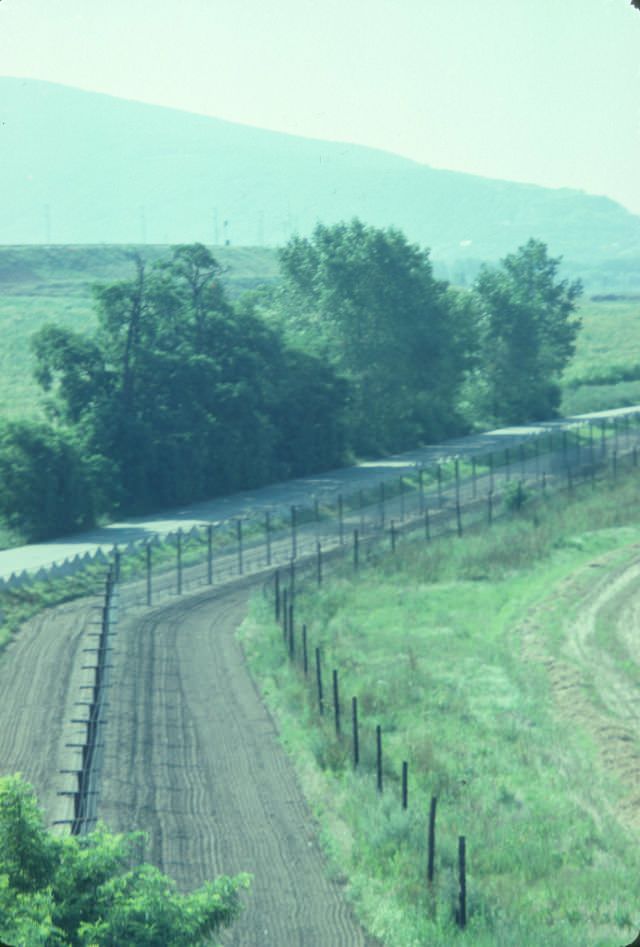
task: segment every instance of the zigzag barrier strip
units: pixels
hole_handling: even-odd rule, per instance
[[[478,465],[484,462],[491,481],[502,478],[508,482],[533,464],[547,462],[547,475],[556,466],[579,467],[585,454],[604,454],[629,448],[630,426],[634,425],[637,443],[638,413],[633,412],[620,416],[609,416],[596,420],[572,421],[543,433],[527,436],[517,445],[492,453],[480,448],[469,459],[472,469],[470,477],[461,478],[458,458],[449,458],[456,472],[452,474],[446,463],[414,466],[416,484],[408,485],[402,477],[379,482],[375,487],[360,487],[357,491],[327,492],[324,503],[312,496],[307,505],[292,506],[284,513],[275,509],[243,517],[236,517],[184,531],[173,532],[164,537],[164,542],[180,547],[180,554],[194,551],[194,546],[203,547],[208,538],[208,552],[201,557],[207,562],[208,574],[203,584],[213,584],[232,576],[261,570],[279,559],[297,558],[310,551],[305,539],[310,521],[316,523],[315,540],[344,542],[346,529],[358,526],[356,510],[364,520],[373,505],[371,493],[377,493],[381,528],[392,510],[401,522],[411,514],[411,504],[422,503],[429,486],[436,494],[440,508],[454,481],[457,495],[465,483],[475,496],[486,473],[478,472]],[[116,549],[124,563],[162,543],[156,534],[151,540],[140,539],[121,547],[115,546],[107,552],[101,547],[94,553],[87,552],[32,573],[25,570],[6,579],[0,578],[0,592],[72,575],[95,563],[106,564],[113,561]],[[182,594],[182,569],[190,565],[186,555],[177,572],[175,590]],[[571,444],[572,432],[587,429],[586,441],[578,435]],[[283,541],[286,536],[288,550],[283,554]],[[257,544],[254,536],[259,532],[262,538]],[[260,545],[259,563],[255,550]],[[360,526],[360,535],[364,532],[364,521]],[[142,574],[144,570],[141,562],[138,571]]]
[[[71,796],[73,803],[73,814],[70,820],[58,820],[58,824],[68,824],[72,835],[86,834],[97,821],[97,806],[98,786],[104,746],[102,729],[107,722],[104,713],[107,706],[106,695],[109,685],[111,643],[117,618],[117,589],[114,579],[114,571],[110,566],[106,581],[100,626],[96,647],[85,648],[83,653],[96,653],[95,665],[83,666],[85,670],[93,671],[93,682],[82,688],[88,691],[87,698],[76,703],[87,708],[85,717],[74,718],[71,722],[84,728],[84,738],[66,745],[80,751],[80,767],[76,770],[62,770],[62,774],[76,776],[76,789],[59,791],[58,795]]]

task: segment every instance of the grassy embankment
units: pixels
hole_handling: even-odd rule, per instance
[[[402,540],[395,556],[380,554],[354,578],[350,568],[317,589],[300,592],[296,606],[297,625],[308,623],[310,649],[322,646],[327,712],[320,726],[314,689],[285,659],[281,629],[274,624],[271,601],[257,601],[241,633],[250,664],[277,719],[318,819],[334,873],[345,879],[360,916],[387,947],[439,946],[463,940],[477,947],[572,947],[576,944],[614,945],[631,940],[640,925],[638,823],[628,816],[629,785],[603,763],[602,748],[579,716],[562,714],[550,679],[549,662],[557,661],[585,700],[595,700],[590,672],[573,664],[566,630],[579,613],[585,589],[594,583],[593,561],[609,567],[638,558],[640,482],[637,477],[568,499],[550,499],[476,534],[431,544]],[[452,922],[458,835],[467,836],[470,916],[467,930],[459,933]],[[596,629],[601,655],[617,655],[623,680],[637,680],[638,668],[615,635],[613,624]],[[427,816],[431,794],[438,796],[436,879],[432,894],[425,883]],[[356,774],[352,769],[349,713],[352,694],[360,699],[362,764]],[[330,669],[339,668],[344,737],[337,742],[333,727]],[[375,793],[375,724],[383,726],[384,794]],[[399,776],[403,759],[409,761],[409,809],[400,806]],[[571,576],[582,594],[562,594]],[[629,739],[628,754],[637,752],[635,737]]]

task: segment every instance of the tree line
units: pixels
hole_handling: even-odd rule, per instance
[[[558,279],[559,260],[550,257],[544,243],[532,240],[494,267],[484,267],[470,290],[457,289],[434,277],[428,251],[410,243],[400,230],[375,228],[356,220],[331,226],[318,225],[310,238],[294,237],[280,252],[281,279],[276,287],[253,292],[232,303],[224,291],[222,268],[203,244],[174,247],[168,260],[148,267],[138,255],[132,258],[132,279],[94,288],[98,328],[90,335],[47,324],[31,337],[36,378],[43,391],[45,420],[5,422],[0,425],[0,514],[29,540],[57,535],[90,525],[100,515],[139,513],[331,468],[360,456],[374,456],[491,425],[551,417],[560,405],[560,374],[573,352],[580,321],[574,316],[581,284]]]

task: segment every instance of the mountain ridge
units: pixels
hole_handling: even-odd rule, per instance
[[[399,226],[412,241],[431,247],[432,257],[451,261],[461,258],[496,260],[533,236],[547,242],[552,254],[583,261],[640,257],[640,219],[611,199],[570,188],[552,189],[437,168],[376,148],[310,138],[258,128],[200,114],[31,79],[0,76],[0,244],[61,243],[175,243],[195,241],[241,245],[279,245],[295,231],[308,234],[318,220],[328,223],[357,216],[377,226]]]

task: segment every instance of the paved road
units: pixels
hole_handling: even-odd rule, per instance
[[[574,424],[582,420],[620,417],[640,413],[640,405],[539,423],[524,427],[510,427],[436,444],[362,464],[268,486],[157,514],[114,523],[105,527],[48,542],[0,551],[0,579],[24,571],[34,571],[86,553],[92,555],[100,549],[107,550],[115,545],[148,539],[155,535],[164,535],[173,531],[245,515],[250,512],[276,510],[309,503],[314,496],[322,497],[375,484],[421,465],[432,464],[443,458],[454,456],[464,457],[501,450],[536,434]]]

